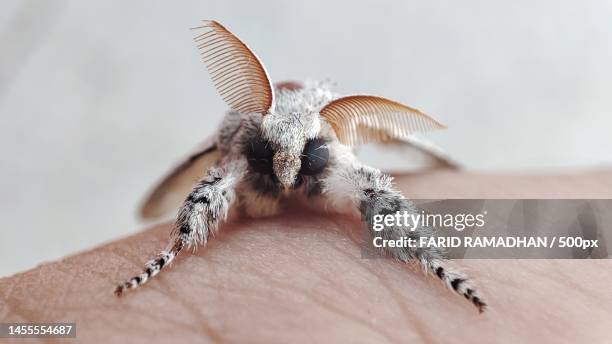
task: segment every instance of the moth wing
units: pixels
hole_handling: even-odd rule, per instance
[[[304,88],[304,86],[301,82],[292,80],[282,80],[284,81],[277,82],[273,85],[276,90],[286,90],[293,91],[298,90]]]
[[[396,137],[388,141],[378,143],[378,145],[394,149],[403,156],[409,156],[411,162],[425,169],[437,168],[460,169],[462,165],[453,159],[440,147],[429,141],[418,138],[415,136],[409,135],[411,136]]]
[[[173,210],[177,210],[183,200],[193,187],[209,168],[213,166],[220,158],[220,153],[218,150],[214,139],[210,138],[198,145],[194,151],[182,160],[161,179],[152,189],[144,199],[140,208],[140,216],[145,219],[155,219],[166,215]]]

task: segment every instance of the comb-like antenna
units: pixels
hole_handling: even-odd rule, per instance
[[[361,95],[354,95],[336,99],[325,106],[320,110],[320,114],[333,128],[339,140],[344,144],[353,145],[371,142],[383,142],[408,136],[414,133],[446,128],[446,126],[418,110],[381,97]]]
[[[268,75],[263,65],[250,48],[216,21],[203,21],[203,25],[192,29],[202,31],[194,39],[210,74],[216,88],[226,103],[233,109],[242,113],[256,113],[267,114],[271,109],[274,97],[273,89]]]

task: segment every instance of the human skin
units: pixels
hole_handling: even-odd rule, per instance
[[[480,314],[467,301],[445,289],[437,279],[423,274],[415,264],[403,264],[387,259],[361,259],[359,224],[356,218],[321,214],[292,208],[282,215],[258,220],[238,219],[222,226],[206,247],[196,253],[184,252],[173,264],[144,286],[119,298],[112,294],[115,284],[141,269],[144,262],[167,243],[170,224],[157,225],[134,235],[0,280],[0,318],[4,322],[76,322],[78,342],[124,343],[249,342],[261,343],[310,342],[513,343],[602,343],[610,341],[609,332],[612,321],[612,263],[608,260],[469,260],[452,261],[476,280],[489,305],[486,313]],[[598,170],[554,175],[510,175],[444,171],[398,176],[395,185],[412,199],[460,198],[612,198],[612,170]]]

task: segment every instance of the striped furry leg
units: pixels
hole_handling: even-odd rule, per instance
[[[157,258],[153,259],[146,263],[144,271],[140,274],[133,277],[124,283],[117,286],[114,292],[116,296],[120,296],[128,289],[134,289],[147,282],[152,277],[158,274],[162,269],[170,264],[182,249],[184,246],[183,240],[177,238],[173,246],[169,250],[160,252]]]
[[[398,212],[405,212],[418,215],[419,211],[411,201],[403,197],[401,193],[395,190],[392,185],[392,178],[371,167],[361,165],[339,168],[337,172],[327,177],[324,181],[324,191],[331,200],[340,203],[350,200],[359,211],[370,232],[372,238],[379,237],[383,240],[393,241],[408,238],[418,242],[420,237],[431,237],[435,236],[433,229],[426,227],[412,228],[396,224],[391,226],[384,225],[379,231],[374,230],[374,217],[378,215],[396,214]],[[417,260],[423,269],[438,276],[449,289],[465,297],[482,313],[485,309],[486,305],[482,298],[478,295],[472,282],[465,274],[446,265],[444,260],[445,252],[437,247],[381,247],[381,253],[403,262]]]
[[[487,305],[478,294],[476,289],[471,279],[461,271],[453,269],[445,265],[443,260],[436,259],[420,262],[429,268],[426,270],[436,275],[444,284],[447,288],[463,296],[475,306],[478,310],[481,313],[485,311]]]
[[[146,263],[144,271],[116,287],[115,294],[119,297],[127,290],[136,288],[145,283],[171,263],[181,250],[187,247],[206,244],[210,233],[216,231],[220,222],[226,218],[230,206],[235,198],[234,189],[236,184],[243,174],[246,165],[239,161],[227,164],[222,168],[216,167],[209,170],[206,175],[194,188],[186,198],[179,211],[172,233],[171,245],[169,249],[160,253],[158,257]]]

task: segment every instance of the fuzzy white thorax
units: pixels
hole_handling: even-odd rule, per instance
[[[299,154],[307,140],[317,137],[320,132],[322,123],[319,114],[319,110],[330,101],[338,96],[329,89],[329,84],[318,82],[307,82],[304,88],[289,91],[285,90],[278,90],[275,96],[275,104],[272,112],[264,116],[261,127],[263,136],[281,149],[294,154]]]

